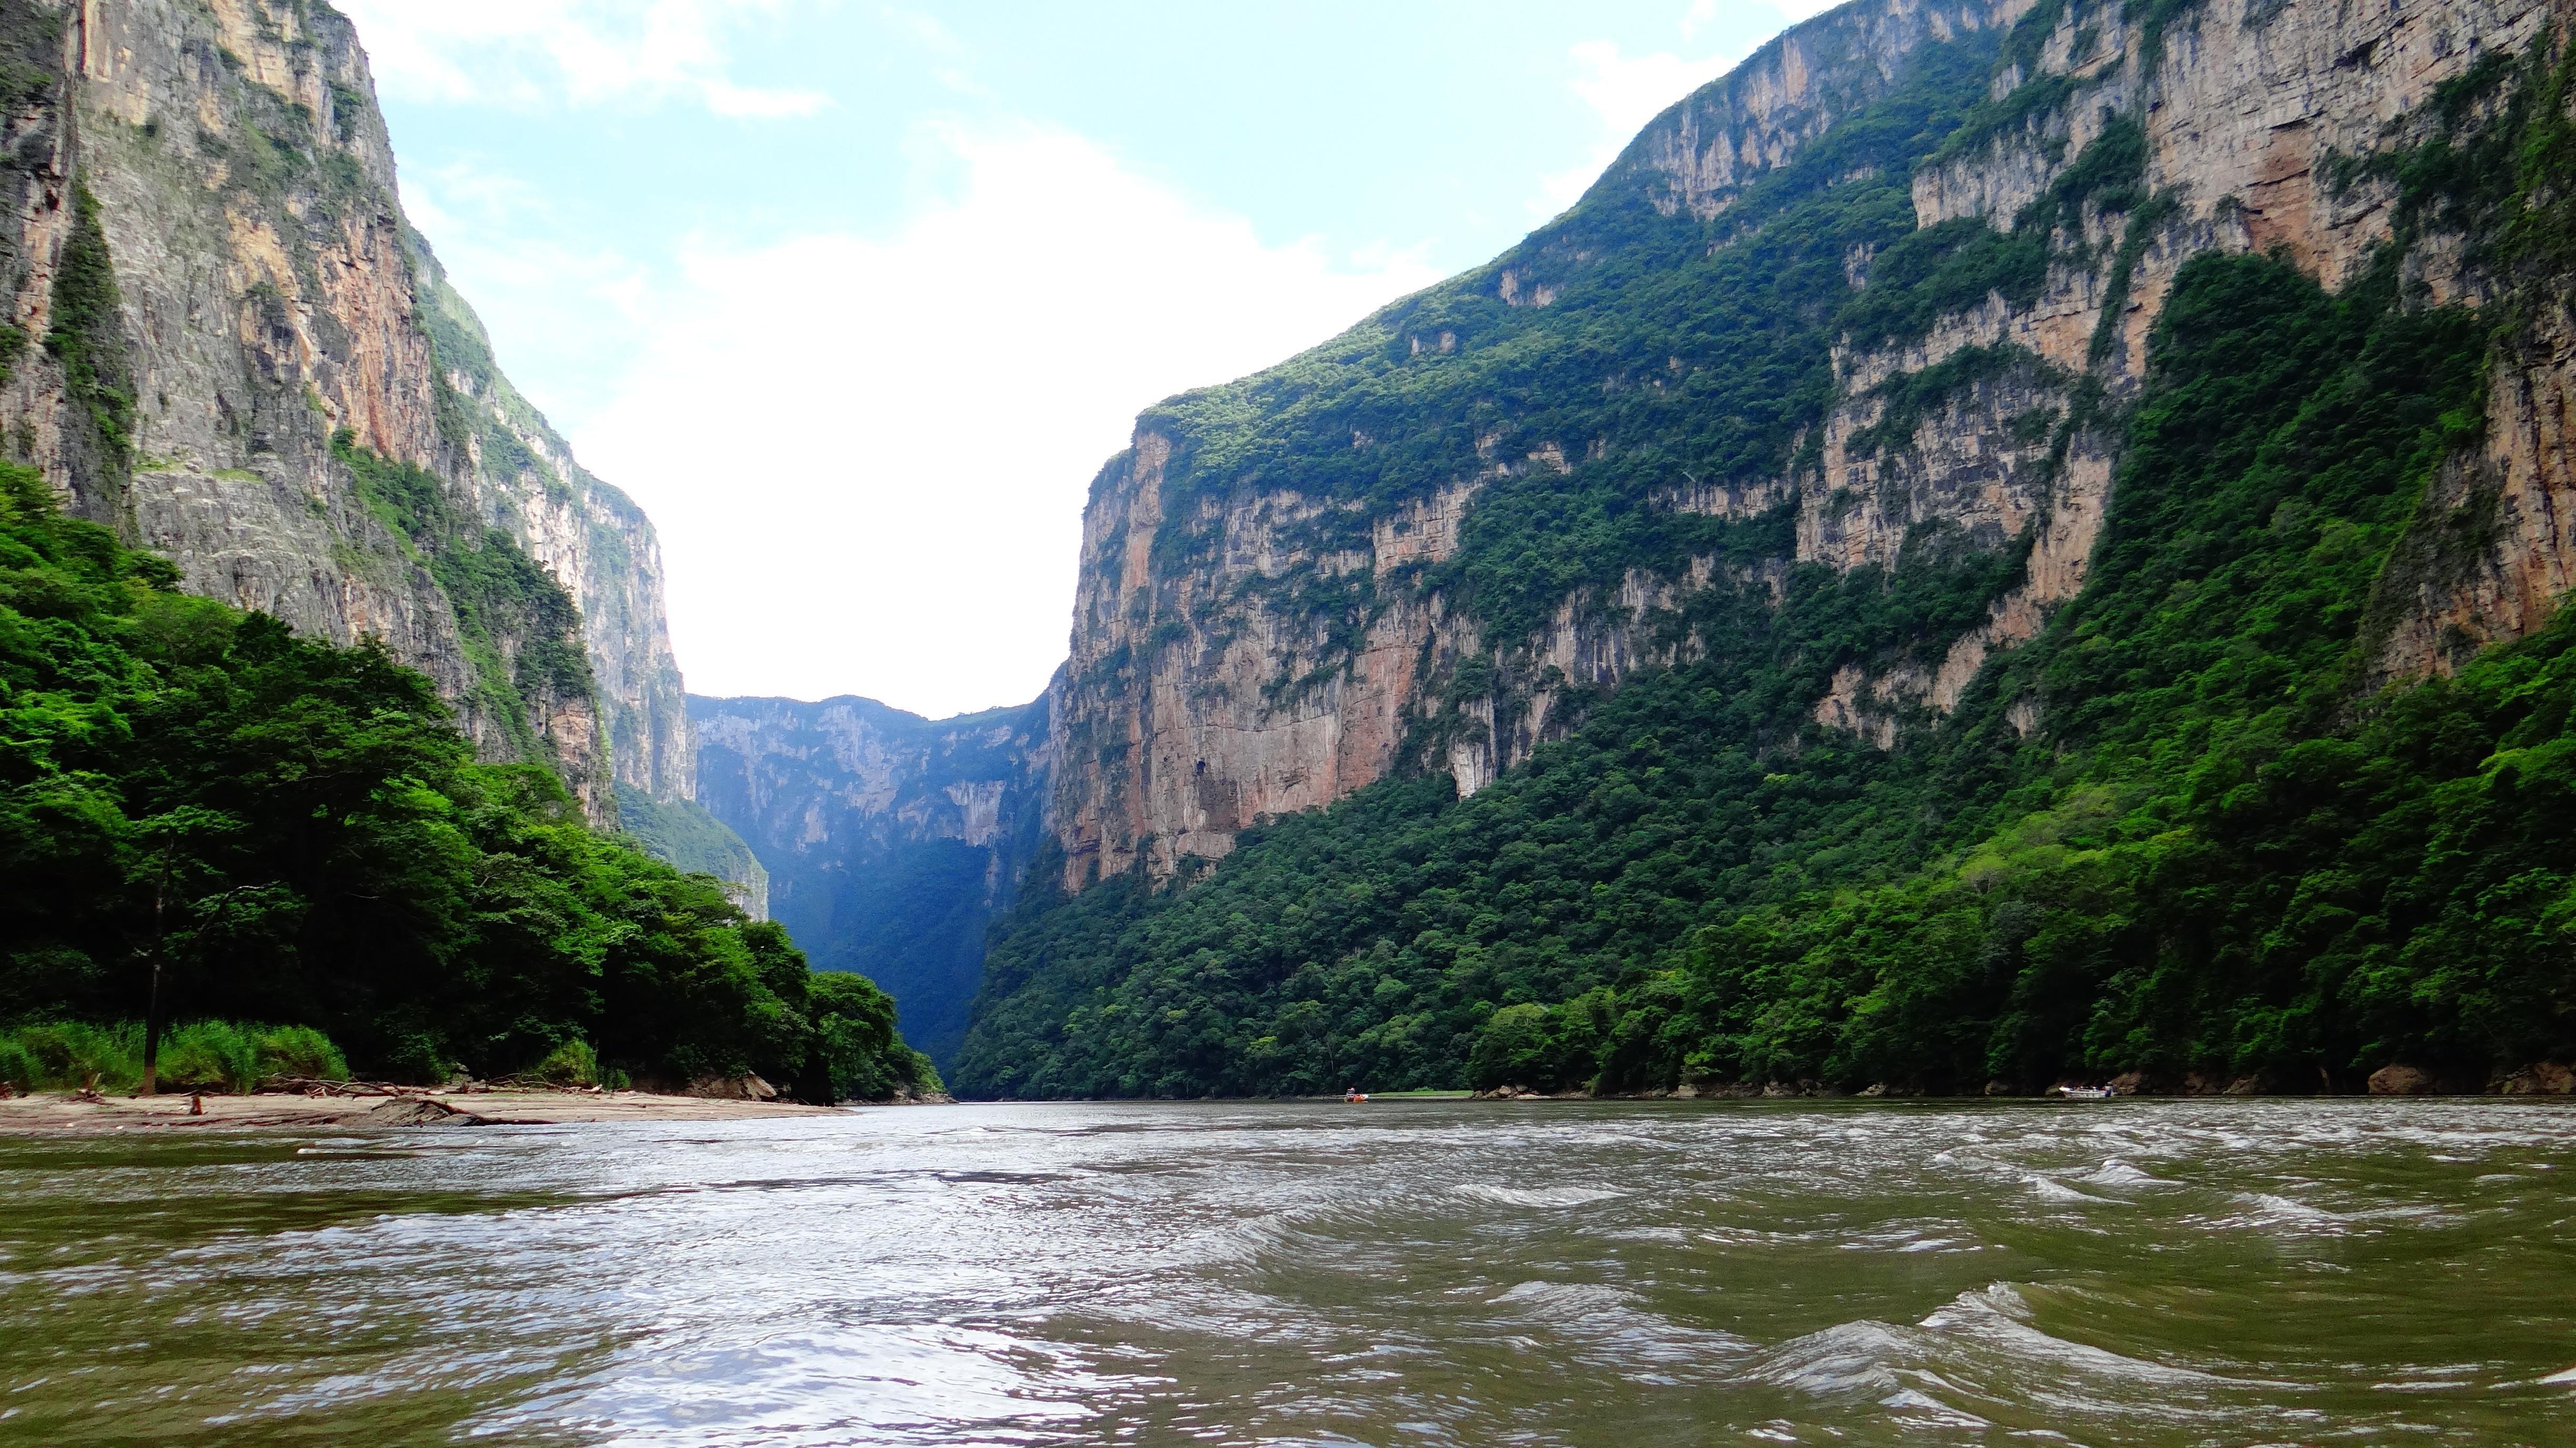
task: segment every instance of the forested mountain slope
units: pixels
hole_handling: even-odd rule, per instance
[[[351,649],[297,636],[272,616],[181,593],[168,561],[120,546],[106,527],[66,517],[34,468],[0,464],[0,1026],[137,1019],[156,996],[164,1019],[225,1018],[321,1027],[362,1074],[441,1082],[459,1068],[487,1077],[529,1071],[572,1045],[613,1075],[672,1085],[755,1072],[813,1101],[935,1089],[927,1064],[895,1036],[892,1002],[860,976],[814,974],[780,926],[747,921],[714,878],[684,875],[586,824],[579,803],[543,764],[479,765],[431,683],[372,641]]]
[[[0,1030],[119,1026],[143,1017],[157,968],[165,1012],[327,1029],[357,1069],[420,1078],[525,1072],[570,1047],[616,1071],[677,1084],[756,1071],[813,1099],[935,1086],[926,1062],[896,1037],[891,1002],[863,978],[813,975],[784,931],[744,918],[758,866],[745,846],[695,805],[695,746],[663,616],[661,566],[651,525],[630,501],[589,474],[496,366],[481,326],[398,208],[391,151],[354,29],[321,0],[16,0],[0,5],[0,270],[10,301],[0,343],[0,776]],[[639,843],[732,881],[683,874],[638,852]],[[615,834],[622,797],[637,830]]]
[[[1347,1084],[1958,1090],[2130,1073],[2173,1087],[2344,1088],[2396,1060],[2468,1084],[2576,1050],[2576,821],[2567,799],[2569,467],[2564,447],[2576,254],[2565,6],[2154,0],[1996,5],[1864,0],[1801,27],[1652,123],[1578,206],[1492,265],[1394,306],[1310,355],[1153,409],[1095,486],[1057,745],[1055,893],[1025,896],[997,940],[958,1076],[967,1091],[1036,1095],[1309,1091]]]
[[[589,474],[496,366],[481,325],[400,210],[390,143],[355,29],[325,3],[23,0],[0,9],[0,77],[9,93],[0,156],[0,251],[11,300],[0,355],[0,407],[15,458],[41,468],[71,510],[177,562],[186,590],[275,615],[305,635],[346,644],[371,635],[434,680],[485,759],[547,762],[600,824],[615,820],[618,792],[693,814],[694,746],[664,618],[662,566],[652,525],[627,498]]]

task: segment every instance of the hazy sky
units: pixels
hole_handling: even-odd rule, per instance
[[[1489,258],[1568,203],[1651,115],[1821,3],[1726,0],[1318,0],[1314,3],[981,3],[920,7],[810,0],[337,0],[361,27],[400,157],[405,205],[490,327],[502,365],[597,473],[633,494],[657,522],[670,575],[673,640],[693,692],[817,697],[856,692],[934,717],[1034,698],[1065,653],[1082,505],[1089,481],[1143,407],[1176,391],[1248,373],[1330,336],[1382,303]]]

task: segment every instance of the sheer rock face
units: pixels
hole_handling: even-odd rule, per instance
[[[1739,68],[1667,109],[1633,141],[1599,184],[1630,189],[1666,215],[1685,213],[1706,221],[1722,213],[1742,189],[1792,158],[1799,147],[1891,88],[1908,56],[1927,43],[1948,40],[1963,32],[2009,26],[2031,8],[2032,0],[1863,0],[1797,27],[1763,48]]]
[[[2112,494],[2112,437],[2078,428],[2056,449],[2030,419],[2064,415],[2087,379],[2115,404],[2135,394],[2153,324],[2179,267],[2201,251],[2281,252],[2334,288],[2352,279],[2391,232],[2393,189],[2384,180],[2325,185],[2327,160],[2397,145],[2404,122],[2443,82],[2566,21],[2564,0],[2204,0],[2153,36],[2101,5],[2063,10],[2028,73],[2010,66],[1994,82],[1998,100],[2030,80],[2063,76],[2061,98],[1912,178],[1917,223],[1976,218],[2007,230],[2116,115],[2140,126],[2147,140],[2145,223],[2089,205],[2059,229],[2044,287],[2028,306],[1996,294],[1905,346],[1837,353],[1838,395],[1805,471],[1762,482],[1673,479],[1655,505],[1730,516],[1795,504],[1797,563],[1889,566],[1926,526],[1975,548],[2029,545],[2027,573],[1971,632],[1928,657],[1903,654],[1846,667],[1815,717],[1895,748],[1906,727],[1954,709],[1987,661],[2038,634],[2052,608],[2079,592]],[[1148,421],[1093,485],[1068,667],[1054,698],[1059,738],[1054,813],[1068,887],[1137,867],[1156,877],[1230,850],[1235,833],[1268,817],[1326,804],[1406,764],[1446,769],[1470,793],[1564,727],[1567,688],[1608,686],[1695,649],[1671,611],[1718,574],[1716,559],[1695,559],[1678,577],[1627,576],[1614,596],[1576,595],[1533,638],[1493,639],[1416,573],[1453,552],[1479,487],[1502,474],[1564,466],[1570,438],[1384,512],[1275,490],[1206,504],[1223,546],[1187,561],[1156,557],[1172,443]],[[1656,119],[1600,180],[1591,195],[1639,198],[1664,214],[1709,218],[1843,115],[1885,92],[1919,46],[2021,20],[2030,4],[1862,0],[1799,27]],[[2561,325],[2533,356],[2497,368],[2486,461],[2444,479],[2450,505],[2498,509],[2493,545],[2482,557],[2424,568],[2415,597],[2385,601],[2383,676],[2418,676],[2545,618],[2576,569],[2576,492],[2567,465],[2573,332]],[[1292,572],[1370,579],[1377,600],[1362,638],[1331,639],[1263,586]],[[1907,438],[1879,438],[1890,385],[1972,347],[2010,360],[1926,411]],[[1494,294],[1511,306],[1547,307],[1558,290],[1525,247],[1495,267]],[[1492,651],[1492,687],[1462,690],[1457,666]],[[2425,274],[2435,297],[2477,296],[2474,277]],[[2020,700],[2007,715],[2025,733],[2040,726],[2036,700]],[[1324,517],[1338,552],[1298,547]]]
[[[1345,665],[1314,669],[1326,641],[1260,600],[1258,584],[1301,562],[1333,577],[1446,558],[1455,546],[1455,518],[1473,487],[1371,526],[1367,544],[1312,560],[1282,537],[1321,517],[1330,506],[1290,494],[1256,496],[1225,506],[1222,554],[1204,571],[1161,577],[1153,559],[1170,445],[1148,429],[1104,473],[1086,517],[1071,659],[1053,694],[1058,734],[1057,805],[1070,882],[1129,868],[1140,856],[1162,875],[1190,856],[1216,858],[1229,850],[1235,833],[1261,818],[1323,805],[1383,775],[1392,763],[1427,650],[1443,643],[1439,599],[1403,597],[1371,626]]]
[[[508,533],[565,588],[579,607],[585,646],[612,748],[614,778],[619,785],[665,800],[694,800],[696,753],[685,687],[667,632],[665,576],[656,532],[638,505],[579,465],[567,444],[498,369],[479,321],[415,233],[412,240],[416,291],[466,437],[467,482],[480,521]]]
[[[448,334],[481,332],[402,219],[393,158],[354,28],[325,5],[278,0],[36,0],[8,7],[6,43],[50,82],[11,100],[0,226],[13,324],[31,338],[0,390],[11,453],[40,466],[74,509],[175,560],[190,590],[275,614],[300,631],[346,644],[371,635],[436,681],[488,757],[523,754],[531,736],[601,821],[613,817],[613,781],[685,799],[695,766],[682,693],[662,617],[660,563],[650,525],[627,500],[589,477],[480,351],[452,356]],[[433,473],[459,514],[505,531],[576,600],[597,691],[561,689],[517,670],[520,649],[539,640],[492,628],[492,657],[477,663],[420,546],[368,506],[331,442],[343,429],[354,446]],[[119,301],[114,350],[131,377],[131,448],[107,437],[43,343],[83,191],[94,199]],[[516,692],[521,729],[500,717],[493,689]]]
[[[2528,0],[2408,0],[2364,8],[2315,0],[2211,0],[2176,22],[2151,73],[2138,29],[2078,57],[2079,30],[2071,13],[2042,51],[2041,69],[2089,82],[2060,114],[1914,178],[1917,221],[1924,225],[1970,216],[2004,226],[2056,178],[2049,156],[2076,157],[2113,115],[2139,118],[2148,139],[2147,190],[2171,203],[2168,216],[2148,230],[2123,294],[2114,278],[2123,218],[2084,217],[2094,266],[2056,264],[2036,305],[2015,309],[1998,297],[1903,352],[1842,357],[1847,399],[1829,422],[1825,487],[1873,495],[1870,473],[1837,453],[1839,439],[1875,417],[1867,389],[1975,347],[2017,347],[2061,381],[2011,397],[2011,406],[2064,405],[2072,381],[2089,373],[2125,400],[2145,373],[2147,337],[2177,270],[2207,250],[2281,253],[2333,289],[2348,283],[2391,236],[2393,186],[2365,179],[2339,191],[2323,182],[2330,155],[2361,156],[2391,144],[2390,128],[2484,56],[2519,51],[2547,26],[2565,23],[2559,6]],[[2477,576],[2393,625],[2381,676],[2414,677],[2539,622],[2571,557],[2546,476],[2567,487],[2564,460],[2541,441],[2552,394],[2564,405],[2566,372],[2537,364],[2501,367],[2494,381],[2500,412],[2529,422],[2494,433],[2495,472],[2512,479],[2506,510],[2525,541],[2506,543]],[[2065,466],[2035,489],[2001,488],[2043,523],[2026,580],[1937,662],[1905,660],[1820,703],[1816,717],[1893,739],[1895,718],[1910,705],[1947,713],[1987,657],[2037,635],[2048,609],[2079,591],[2112,489],[2108,438],[2080,434]],[[1914,436],[1922,481],[1902,489],[1903,511],[1862,517],[1858,549],[1890,556],[1908,526],[1940,518],[1978,458],[2007,446],[2008,406],[1982,418],[1929,418]],[[2423,280],[2447,300],[2477,286],[2475,278],[2436,274]],[[2104,305],[2121,307],[2112,324],[2100,321]]]
[[[2445,466],[2419,509],[2418,523],[2375,603],[2381,630],[2375,673],[2382,681],[2449,674],[2489,642],[2519,637],[2549,621],[2576,580],[2576,455],[2576,331],[2563,304],[2540,317],[2522,354],[2499,364],[2490,375],[2485,446],[2478,456]]]
[[[700,801],[711,814],[751,844],[770,874],[769,910],[807,949],[816,967],[866,973],[896,998],[906,1038],[944,1062],[961,1040],[980,977],[985,925],[1009,903],[1044,841],[1050,751],[1046,700],[934,722],[866,699],[846,697],[811,703],[780,699],[690,699],[699,750]]]

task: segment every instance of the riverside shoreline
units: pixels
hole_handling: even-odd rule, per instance
[[[420,1091],[393,1096],[205,1095],[202,1115],[191,1114],[191,1095],[174,1093],[148,1097],[109,1095],[93,1100],[71,1093],[40,1093],[0,1100],[0,1136],[101,1136],[123,1133],[269,1127],[305,1129],[499,1125],[579,1125],[624,1122],[693,1122],[831,1115],[837,1108],[772,1101],[720,1099],[630,1091],[592,1093],[535,1089],[496,1089],[470,1092]]]

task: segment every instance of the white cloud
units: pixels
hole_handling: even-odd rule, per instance
[[[867,694],[934,716],[1032,698],[1065,653],[1085,486],[1144,406],[1185,387],[1233,378],[1323,339],[1378,305],[1437,278],[1414,256],[1336,263],[1312,243],[1265,245],[1245,220],[1198,206],[1075,135],[1023,125],[976,130],[932,129],[963,184],[886,235],[821,234],[747,247],[702,239],[648,301],[652,318],[610,400],[567,427],[585,463],[635,494],[656,521],[669,565],[674,641],[693,690],[706,693]],[[476,265],[468,292],[519,293]]]
[[[1240,375],[1323,339],[1380,303],[1438,279],[1417,249],[1329,256],[1318,242],[1266,244],[1243,218],[1209,210],[1070,133],[1017,124],[923,126],[905,150],[955,186],[882,231],[697,239],[676,256],[640,234],[606,235],[551,210],[550,198],[483,160],[406,173],[406,204],[493,329],[499,353],[600,474],[635,493],[657,522],[670,569],[672,631],[692,687],[710,693],[867,694],[934,715],[1031,698],[1064,654],[1085,486],[1141,407],[1180,389]],[[725,116],[800,116],[829,103],[805,91],[758,87],[726,50],[750,25],[828,0],[339,0],[361,23],[383,89],[399,98],[530,110],[678,103]],[[1569,203],[1652,114],[1726,68],[1727,57],[1641,54],[1596,41],[1572,48],[1568,83],[1601,121],[1597,152],[1585,168],[1547,179],[1552,207]],[[891,9],[884,13],[949,69],[937,72],[956,92],[980,93],[936,19]]]
[[[810,115],[830,102],[814,92],[746,87],[726,77],[725,31],[740,23],[777,15],[782,0],[497,0],[341,0],[341,7],[358,22],[378,84],[388,95],[424,101],[493,103],[524,109],[686,99],[730,118]]]
[[[493,332],[507,372],[523,385],[540,376],[555,384],[545,389],[552,404],[570,415],[588,412],[614,396],[620,363],[657,322],[660,290],[650,266],[610,246],[570,244],[577,231],[562,221],[541,189],[483,165],[458,163],[403,173],[401,188],[405,214],[430,242],[452,279]]]

